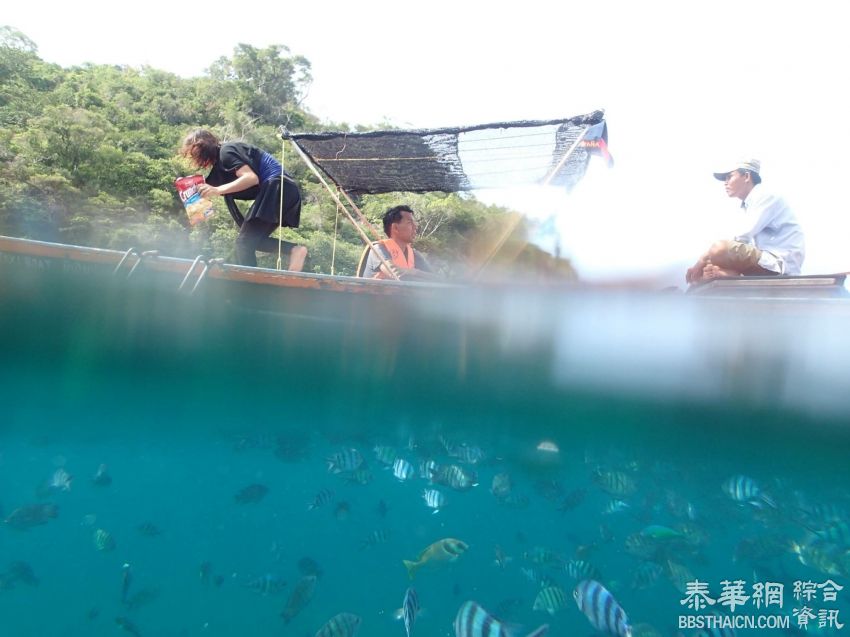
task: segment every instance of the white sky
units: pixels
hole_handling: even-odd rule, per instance
[[[185,4],[152,0],[134,6],[132,15],[112,2],[6,3],[1,20],[34,40],[43,59],[66,66],[88,62],[151,66],[187,76],[200,75],[218,56],[229,55],[240,41],[258,47],[282,43],[311,61],[314,80],[304,105],[322,119],[368,124],[386,120],[399,126],[434,127],[526,119],[550,119],[605,109],[609,127],[609,145],[617,165],[609,171],[598,163],[569,198],[550,195],[517,198],[490,192],[487,201],[506,201],[540,216],[557,212],[563,250],[585,278],[658,277],[682,285],[684,270],[713,239],[729,237],[739,209],[710,174],[724,158],[751,155],[762,159],[764,181],[790,201],[807,233],[806,273],[850,271],[848,204],[841,186],[850,171],[850,96],[846,81],[850,47],[841,1],[754,0],[581,2],[530,0],[509,4],[476,0],[412,2],[364,0],[358,2],[246,3],[211,1]]]

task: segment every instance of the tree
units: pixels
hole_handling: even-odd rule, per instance
[[[236,90],[236,99],[233,105],[241,112],[263,124],[277,126],[288,122],[287,114],[294,116],[298,113],[291,109],[298,106],[304,90],[311,80],[310,64],[303,56],[288,56],[289,49],[282,45],[273,45],[261,50],[247,44],[238,44],[231,58],[221,57],[209,68],[210,77],[221,83],[231,83]]]

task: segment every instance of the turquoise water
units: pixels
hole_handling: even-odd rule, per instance
[[[404,635],[403,623],[392,620],[408,586],[415,586],[423,609],[413,635],[453,635],[452,621],[463,601],[471,600],[528,632],[545,622],[554,636],[597,633],[572,601],[571,560],[591,563],[639,632],[676,636],[684,595],[674,584],[678,564],[719,595],[722,579],[784,583],[784,615],[801,606],[790,593],[795,580],[848,584],[850,495],[846,313],[841,305],[735,306],[691,299],[570,291],[490,289],[364,300],[346,294],[276,295],[264,290],[210,286],[195,299],[175,294],[173,285],[147,279],[120,285],[85,272],[49,271],[3,284],[0,471],[0,629],[3,635],[129,635],[115,618],[129,620],[142,636],[313,635],[335,614],[348,611],[361,617],[360,636]],[[459,538],[470,547],[456,562],[424,566],[411,582],[402,564],[442,538]],[[419,465],[426,460],[476,473],[477,486],[462,491],[419,477]],[[372,476],[368,484],[349,483],[327,469],[329,455],[357,448]],[[313,597],[287,625],[280,615],[304,572],[303,557],[321,568]],[[721,487],[735,475],[747,476],[774,504],[735,502]],[[375,457],[377,445],[388,446],[416,467],[417,476],[403,483]],[[552,615],[532,608],[543,579],[567,592],[567,604]],[[23,530],[9,522],[23,506],[56,504],[59,514]],[[245,585],[263,574],[281,578],[287,585],[265,595]],[[803,565],[791,542],[823,549],[830,559]],[[681,537],[650,541],[633,539],[653,524],[675,530]],[[421,496],[428,487],[442,491],[448,504],[434,515]],[[850,618],[847,589],[834,602],[809,604]],[[497,473],[511,476],[511,498],[496,498],[491,487]],[[73,476],[69,490],[44,487],[60,467]],[[239,502],[236,494],[257,483],[268,490],[257,502]],[[110,534],[115,547],[100,551],[93,538],[99,528]],[[480,449],[484,458],[474,464],[457,458],[463,447]],[[122,602],[122,566],[129,563],[133,579]],[[109,486],[92,482],[101,463],[108,466]],[[634,584],[638,570],[656,570],[657,580]],[[334,492],[329,502],[307,510],[323,489]],[[627,486],[607,484],[603,476],[617,473]],[[604,512],[616,498],[628,505],[623,511]],[[764,615],[748,604],[736,614]],[[537,449],[542,441],[555,444],[557,452]],[[38,581],[21,576],[23,562]],[[813,626],[808,633],[842,634]]]

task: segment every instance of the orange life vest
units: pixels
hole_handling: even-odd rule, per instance
[[[383,247],[386,253],[389,254],[389,260],[398,267],[408,269],[415,269],[415,255],[412,246],[408,246],[407,255],[395,241],[389,238],[379,241],[379,245]],[[375,278],[384,279],[390,278],[383,271],[379,270]]]

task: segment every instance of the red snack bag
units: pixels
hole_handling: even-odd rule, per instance
[[[181,177],[175,180],[175,185],[186,210],[191,225],[195,225],[200,222],[205,220],[213,214],[214,210],[213,205],[211,201],[202,197],[198,191],[198,185],[205,183],[205,178],[201,175],[193,175],[186,177]]]

